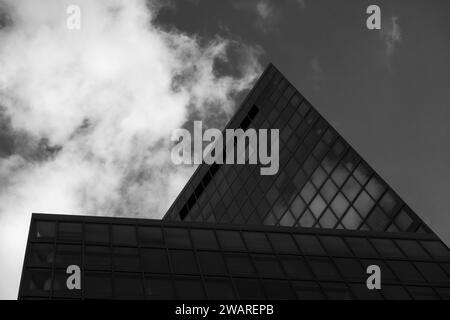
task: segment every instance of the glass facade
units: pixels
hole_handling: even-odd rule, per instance
[[[283,76],[273,65],[269,65],[227,126],[231,128],[280,129],[280,165],[278,173],[272,176],[260,175],[259,165],[200,165],[162,220],[154,220],[33,214],[19,293],[19,299],[412,299],[450,299],[450,251],[439,239],[382,179]],[[381,271],[381,290],[369,290],[366,285],[367,266],[378,265]],[[81,289],[68,290],[66,269],[72,264],[81,268]]]
[[[202,164],[195,173],[167,213],[164,219],[175,221],[211,222],[256,225],[289,226],[355,230],[365,230],[395,232],[431,232],[420,219],[385,182],[331,126],[314,108],[283,76],[273,65],[269,65],[226,128],[280,129],[280,167],[277,175],[267,176],[260,175],[259,165],[242,165],[238,164],[210,165]]]
[[[450,252],[444,244],[432,234],[347,231],[311,228],[260,226],[243,226],[133,219],[34,214],[32,220],[19,296],[21,299],[251,299],[450,299]],[[381,268],[382,290],[368,290],[366,286],[367,275],[366,270],[369,265],[377,265]],[[81,290],[68,290],[66,284],[66,267],[75,264],[81,268]]]

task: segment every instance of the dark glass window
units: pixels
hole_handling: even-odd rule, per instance
[[[196,260],[193,251],[177,250],[170,250],[171,264],[173,269],[175,273],[180,274],[195,274],[199,272]]]
[[[414,267],[410,262],[404,261],[389,261],[388,263],[389,265],[393,270],[395,274],[399,277],[401,281],[408,282],[423,282],[424,280],[417,270]]]
[[[323,255],[326,253],[325,252],[321,245],[316,236],[312,235],[301,235],[299,234],[294,236],[299,246],[304,254],[311,255]]]
[[[421,243],[427,250],[435,259],[444,259],[449,260],[450,258],[450,250],[448,250],[446,246],[440,242],[436,241],[422,241]]]
[[[166,250],[164,249],[151,249],[143,248],[140,250],[141,254],[141,259],[144,271],[148,272],[163,273],[169,273],[169,268]]]
[[[188,232],[186,229],[178,228],[166,228],[164,229],[166,242],[169,247],[180,248],[189,248],[192,246],[191,245]]]
[[[234,278],[234,280],[239,296],[240,299],[260,299],[264,298],[264,295],[260,285],[258,281],[253,279],[248,279]]]
[[[313,279],[313,276],[306,263],[303,258],[299,257],[285,256],[281,256],[280,261],[288,277],[292,278],[307,279]]]
[[[342,238],[334,236],[322,236],[321,235],[320,240],[330,255],[337,256],[351,256],[352,254],[347,246],[342,239]]]
[[[416,262],[415,264],[416,266],[424,277],[425,277],[428,282],[433,282],[438,284],[449,283],[450,281],[450,277],[441,269],[437,263],[420,262]]]
[[[25,273],[25,282],[24,289],[25,287],[25,292],[31,295],[36,294],[41,294],[48,295],[51,290],[52,278],[52,274],[51,270],[27,269]]]
[[[225,254],[225,259],[229,269],[230,273],[234,275],[250,276],[254,276],[255,272],[253,268],[250,260],[247,254]]]
[[[205,295],[200,277],[175,277],[175,284],[177,296],[180,299],[205,299]]]
[[[408,286],[407,289],[413,297],[414,299],[419,300],[434,300],[438,299],[438,297],[432,288],[428,287],[410,286]]]
[[[208,299],[236,299],[232,285],[230,279],[218,278],[205,278],[205,283]]]
[[[258,273],[260,277],[277,278],[284,278],[283,270],[282,270],[280,265],[276,257],[272,255],[266,255],[256,254],[252,256],[253,260]]]
[[[290,234],[274,233],[269,233],[268,236],[271,242],[273,248],[279,253],[287,253],[298,254],[299,250]]]
[[[371,239],[371,241],[375,246],[379,253],[380,252],[381,256],[388,258],[403,258],[403,254],[401,252],[392,240],[388,239]]]
[[[227,274],[225,263],[220,253],[212,252],[197,252],[197,255],[201,269],[203,274],[216,275],[223,275]]]
[[[86,241],[91,242],[105,243],[109,243],[109,225],[102,224],[98,224],[88,223],[85,226],[85,230],[86,234],[85,237]]]
[[[243,236],[249,250],[252,251],[261,251],[268,252],[272,251],[272,250],[268,241],[265,234],[261,232],[262,233],[254,232],[242,232]]]
[[[368,240],[363,238],[350,237],[344,238],[352,250],[355,254],[356,255],[362,257],[377,257],[378,255]]]
[[[113,241],[115,244],[124,245],[136,245],[137,241],[136,240],[135,226],[123,225],[113,225],[112,227],[112,231]]]
[[[146,295],[148,299],[156,300],[167,299],[173,299],[175,296],[173,286],[170,277],[162,276],[147,276],[145,279],[145,287]]]
[[[396,240],[397,243],[401,249],[406,255],[407,257],[412,258],[425,259],[429,259],[429,256],[424,249],[420,246],[418,242],[414,240]]]
[[[35,238],[41,240],[54,240],[55,236],[55,224],[54,222],[42,221],[36,221],[35,228]]]
[[[322,288],[326,295],[328,299],[333,300],[348,300],[353,298],[351,293],[348,287],[343,283],[322,283]]]
[[[382,285],[382,293],[385,298],[389,300],[407,300],[411,299],[410,295],[408,293],[403,287],[394,285]]]
[[[325,280],[336,280],[340,279],[340,277],[336,269],[333,265],[330,259],[322,257],[309,257],[308,260],[310,266],[313,271],[316,275],[318,279]]]
[[[45,267],[49,267],[53,264],[55,256],[54,248],[54,244],[49,244],[33,243],[30,247],[29,258],[29,262],[30,266]]]
[[[353,259],[347,259],[337,258],[333,260],[336,264],[342,275],[346,278],[352,280],[356,280],[365,281],[368,276],[366,272],[358,261],[359,260]]]
[[[298,299],[303,300],[317,300],[324,299],[324,297],[320,287],[317,283],[313,282],[301,281],[296,281],[292,284],[293,288],[296,293]]]
[[[76,265],[81,266],[82,261],[81,257],[82,255],[81,246],[79,245],[57,245],[56,260],[56,266],[66,268],[70,265]]]
[[[381,300],[382,296],[380,295],[379,290],[368,290],[368,289],[365,283],[364,284],[358,283],[357,284],[353,283],[351,284],[350,285],[351,289],[355,296],[357,300]],[[383,285],[382,288],[383,290]]]
[[[191,234],[194,245],[197,249],[217,249],[218,245],[213,231],[212,230],[200,229],[191,229]]]
[[[157,227],[144,227],[140,226],[139,228],[138,226],[138,238],[140,245],[149,246],[164,246],[164,244],[162,232],[161,228]]]
[[[295,298],[295,294],[292,290],[289,284],[289,282],[280,280],[263,280],[263,283],[264,289],[268,298],[268,299],[283,300],[288,300],[293,299]]]
[[[111,267],[111,256],[109,247],[101,246],[85,246],[85,265],[87,269],[100,270],[109,270]]]
[[[112,282],[111,273],[102,273],[85,271],[84,291],[86,298],[98,298],[103,299],[108,298],[112,296]]]
[[[122,299],[142,299],[144,294],[143,287],[143,280],[141,274],[128,274],[114,273],[114,287],[115,297]]]
[[[137,248],[123,248],[113,248],[113,254],[114,264],[115,270],[134,271],[140,270],[140,264],[139,253]]]
[[[81,223],[61,222],[59,224],[59,230],[58,237],[60,240],[71,241],[81,241],[82,239],[82,225]]]

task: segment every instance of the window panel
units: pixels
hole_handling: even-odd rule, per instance
[[[93,272],[85,271],[84,291],[86,298],[97,298],[104,299],[112,296],[112,280],[111,273],[105,273]]]
[[[304,300],[319,300],[324,299],[324,297],[320,287],[317,283],[313,282],[301,281],[296,281],[292,284],[293,288],[296,293],[297,299]]]
[[[371,239],[370,241],[374,244],[378,252],[380,252],[381,256],[383,256],[387,258],[402,258],[404,257],[400,250],[397,247],[392,240],[388,239]]]
[[[55,257],[55,253],[54,244],[49,244],[33,243],[30,245],[29,258],[29,262],[28,260],[29,265],[33,266],[42,267],[51,267],[54,261]]]
[[[264,255],[256,254],[252,256],[253,260],[258,273],[260,277],[275,278],[284,278],[284,275],[280,265],[277,260],[276,256],[270,255]]]
[[[191,229],[191,234],[194,245],[197,249],[218,249],[218,245],[213,231],[212,230],[200,229]]]
[[[164,246],[163,235],[162,233],[162,229],[158,227],[149,227],[139,226],[138,229],[138,237],[139,243],[140,245],[151,246]]]
[[[31,294],[29,295],[34,295],[38,294],[43,295],[49,295],[51,290],[52,278],[52,274],[51,270],[28,269],[25,271],[24,288],[25,292]]]
[[[368,240],[363,238],[350,237],[344,238],[352,250],[355,254],[356,255],[360,257],[377,257],[378,255]]]
[[[136,238],[135,227],[134,226],[124,225],[113,225],[112,228],[112,233],[113,241],[115,244],[124,245],[136,245],[137,243]]]
[[[255,272],[248,255],[244,254],[225,254],[225,259],[228,266],[228,268],[231,274],[239,276],[254,276]]]
[[[337,256],[351,256],[352,254],[348,247],[347,246],[342,239],[342,238],[335,236],[320,236],[320,240],[323,245],[330,255]]]
[[[362,191],[357,198],[354,203],[355,208],[362,217],[366,217],[372,208],[374,204],[374,202],[365,191]]]
[[[54,240],[56,232],[55,231],[55,224],[54,222],[42,221],[36,221],[35,226],[35,238],[39,240]]]
[[[219,278],[205,278],[205,283],[208,299],[236,299],[232,285],[231,281],[229,279]]]
[[[405,253],[407,257],[411,258],[424,259],[429,259],[429,256],[424,249],[420,246],[418,242],[414,240],[396,240],[396,242],[404,253]]]
[[[306,263],[304,259],[300,257],[285,256],[281,256],[283,257],[280,257],[280,261],[288,277],[292,278],[307,279],[313,279],[313,276]]]
[[[441,269],[437,263],[420,262],[416,262],[415,265],[426,279],[429,282],[433,282],[439,284],[447,283],[447,285],[450,281],[450,280],[449,276]]]
[[[401,281],[408,282],[424,282],[423,278],[414,267],[412,263],[405,261],[389,261],[388,263],[389,265],[393,270],[395,274],[399,277]]]
[[[386,227],[389,225],[390,221],[379,207],[377,206],[370,214],[370,215],[367,220],[367,222],[373,230],[381,231],[385,231]]]
[[[313,201],[310,204],[309,208],[316,218],[320,217],[321,213],[322,213],[326,206],[326,204],[322,197],[321,198],[320,194],[317,194]]]
[[[321,217],[319,221],[321,227],[326,228],[334,228],[338,220],[334,214],[330,209],[327,209],[323,215]]]
[[[343,283],[322,283],[322,288],[325,293],[327,298],[331,300],[348,300],[353,298],[351,293],[347,286]]]
[[[380,201],[380,205],[383,209],[388,215],[392,216],[396,207],[398,203],[398,199],[397,198],[392,191],[388,190],[384,195]]]
[[[109,243],[109,225],[105,224],[101,224],[87,223],[85,226],[85,238],[87,242],[105,243]]]
[[[194,274],[199,273],[198,267],[195,258],[193,251],[179,250],[170,250],[169,253],[171,260],[171,265],[175,273],[182,274]]]
[[[381,181],[375,176],[373,176],[368,183],[366,187],[366,189],[369,193],[374,199],[376,202],[379,198],[383,193],[385,189],[385,188]]]
[[[297,254],[300,252],[299,251],[293,239],[290,234],[276,233],[267,233],[273,248],[279,253],[290,253]]]
[[[252,251],[256,251],[260,252],[262,251],[267,252],[271,252],[272,250],[268,241],[265,234],[261,232],[243,232],[242,234],[245,241],[249,250]]]
[[[268,299],[283,300],[290,300],[295,298],[295,295],[291,288],[289,284],[289,282],[280,280],[263,280],[263,283],[264,289],[268,298]]]
[[[320,192],[324,199],[328,202],[330,202],[333,198],[337,192],[338,190],[334,183],[329,179],[328,179],[326,183],[323,186]]]
[[[189,237],[188,232],[186,229],[178,228],[164,228],[164,230],[166,242],[169,247],[180,248],[189,248],[191,247],[191,243]]]
[[[114,287],[115,297],[122,299],[142,299],[144,295],[143,286],[143,280],[141,274],[126,274],[114,273]]]
[[[81,266],[82,261],[81,257],[82,253],[80,245],[63,245],[59,244],[58,246],[57,244],[56,257],[56,261],[55,265],[58,267],[62,267],[66,268],[70,265],[76,265]]]
[[[85,246],[85,264],[87,269],[98,270],[111,270],[111,260],[110,247],[102,246]]]
[[[335,212],[338,217],[342,217],[342,216],[345,212],[347,209],[349,205],[348,201],[345,198],[340,192],[334,199],[331,204],[331,209]]]
[[[175,277],[175,284],[177,296],[180,299],[205,299],[205,294],[200,277]]]
[[[60,221],[59,226],[58,239],[68,241],[81,241],[82,239],[82,225],[81,223],[61,222]]]
[[[336,264],[341,273],[346,279],[358,281],[364,281],[364,283],[368,276],[366,272],[361,265],[356,259],[351,259],[337,258],[333,260]]]
[[[324,255],[325,253],[320,243],[316,237],[312,235],[304,235],[303,235],[298,234],[293,236],[296,240],[303,253],[309,255]]]
[[[136,271],[140,270],[140,264],[139,253],[137,248],[113,248],[113,261],[115,270],[132,271]]]
[[[361,300],[379,300],[383,299],[379,292],[379,290],[368,290],[368,289],[365,283],[361,284],[357,283],[359,284],[350,284],[350,287],[356,298],[356,299]]]
[[[216,252],[197,252],[197,255],[201,269],[203,274],[216,275],[226,275],[227,271],[224,260],[221,254]]]
[[[360,184],[352,177],[350,177],[346,182],[343,187],[342,190],[346,197],[351,201],[353,201],[353,200],[359,192],[361,188]]]
[[[362,220],[358,213],[351,207],[347,212],[342,220],[342,223],[346,229],[351,230],[358,230],[358,229],[361,224]]]
[[[234,278],[234,280],[238,293],[240,299],[249,299],[247,300],[256,299],[260,299],[264,298],[264,295],[261,287],[258,281],[253,279],[248,279]]]
[[[450,258],[450,252],[446,246],[442,243],[437,241],[421,241],[421,243],[432,256],[436,259],[449,260]]]
[[[336,269],[333,265],[330,259],[323,257],[309,257],[308,262],[311,267],[311,268],[319,280],[337,280],[341,278]]]
[[[167,254],[165,249],[147,249],[143,248],[140,250],[141,254],[141,259],[144,271],[148,272],[163,273],[169,273],[169,268]]]
[[[438,297],[432,288],[426,287],[412,286],[408,286],[407,289],[415,300],[434,300],[438,299]]]
[[[175,295],[174,291],[170,277],[161,276],[146,276],[145,281],[145,289],[147,298],[153,300],[170,299],[174,299]]]

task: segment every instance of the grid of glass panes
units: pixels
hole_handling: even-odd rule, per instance
[[[224,165],[209,169],[206,174],[200,173],[208,177],[201,180],[195,175],[188,184],[202,185],[202,188],[190,187],[182,193],[165,217],[170,220],[179,220],[180,209],[186,212],[185,221],[275,225],[357,230],[371,230],[395,232],[403,231],[414,232],[431,232],[421,220],[318,113],[273,66],[269,68],[264,77],[272,77],[257,84],[256,88],[266,85],[255,102],[250,127],[267,129],[272,128],[280,128],[280,168],[275,176],[260,176],[259,165]],[[189,191],[193,191],[187,202],[187,196]]]
[[[150,220],[144,224],[120,223],[120,219],[92,218],[84,222],[79,218],[71,221],[66,218],[62,221],[33,220],[19,298],[76,298],[93,299],[97,298],[138,299],[370,299],[450,299],[450,251],[433,235],[422,235],[419,241],[398,233],[383,233],[393,238],[382,237],[378,234],[349,231],[329,231],[316,229],[259,227],[236,228],[195,223],[164,223]],[[82,268],[82,291],[69,291],[65,284],[67,278],[66,267],[73,264],[78,265]],[[366,286],[366,267],[374,264],[380,266],[382,277],[382,290],[368,290]]]

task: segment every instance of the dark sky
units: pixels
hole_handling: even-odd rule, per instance
[[[328,0],[285,0],[281,1],[255,0],[244,1],[202,0],[174,1],[172,8],[163,8],[157,20],[162,25],[175,27],[190,34],[196,34],[206,41],[220,35],[254,46],[259,46],[264,52],[260,58],[262,66],[272,61],[347,140],[400,195],[446,242],[450,244],[450,212],[446,205],[450,194],[450,105],[449,101],[450,83],[450,0],[398,0],[394,1]],[[377,4],[381,9],[381,30],[367,30],[366,25],[366,8],[371,4]]]

